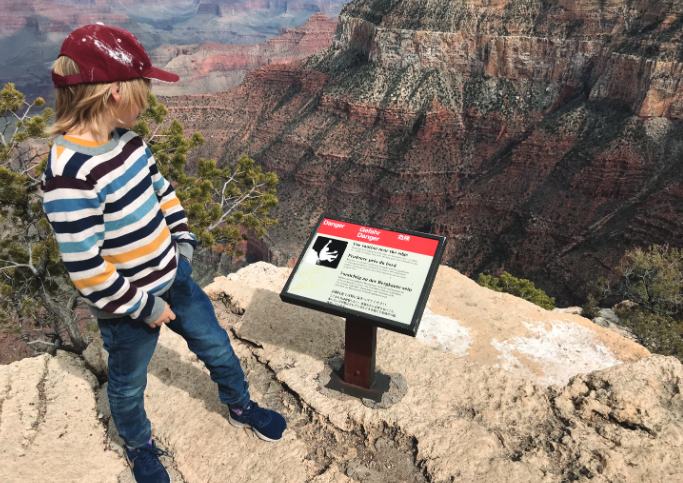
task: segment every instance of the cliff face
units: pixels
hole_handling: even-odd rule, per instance
[[[468,274],[504,269],[528,277],[564,303],[581,301],[586,282],[610,273],[627,248],[667,241],[679,245],[683,232],[683,0],[659,2],[617,0],[599,1],[559,0],[544,2],[534,0],[382,1],[356,0],[344,7],[332,47],[301,64],[265,67],[249,73],[239,88],[202,99],[194,97],[177,98],[169,104],[183,122],[212,136],[202,155],[220,156],[225,164],[246,152],[281,177],[279,226],[271,231],[275,263],[297,256],[314,220],[323,212],[448,235],[445,262]]]
[[[250,432],[230,427],[227,407],[221,404],[208,370],[177,333],[162,327],[155,353],[148,367],[145,406],[156,441],[175,458],[162,458],[174,483],[232,481],[337,483],[376,482],[560,483],[570,481],[661,483],[681,481],[683,457],[683,367],[674,357],[650,356],[643,348],[576,315],[548,312],[521,299],[486,289],[449,268],[440,266],[417,339],[380,329],[377,338],[377,370],[392,375],[405,391],[395,398],[384,397],[385,409],[373,409],[360,400],[326,389],[330,360],[344,351],[344,321],[337,317],[283,303],[278,296],[291,270],[259,263],[215,280],[204,290],[213,303],[219,323],[229,332],[234,350],[243,367],[253,401],[284,414],[289,426],[278,444],[265,443]],[[0,366],[0,456],[0,481],[29,483],[132,482],[122,454],[122,443],[111,417],[106,387],[108,355],[100,338],[89,346],[82,358],[59,351],[55,357],[46,355]]]
[[[43,96],[50,102],[53,95],[48,66],[56,59],[61,44],[68,33],[81,26],[98,22],[127,29],[136,35],[148,51],[165,44],[195,47],[209,41],[227,44],[260,44],[290,28],[302,26],[310,16],[320,11],[335,17],[339,12],[344,0],[298,2],[251,0],[215,0],[211,3],[198,0],[61,0],[57,2],[45,0],[0,0],[0,86],[13,81],[21,91],[31,96]],[[327,45],[314,50],[302,49],[301,55],[311,55]],[[223,89],[229,86],[213,81],[206,84]],[[247,68],[256,68],[264,63],[251,63]],[[242,77],[237,77],[232,86],[238,84]]]
[[[208,42],[194,46],[161,46],[149,54],[154,64],[179,75],[181,79],[177,84],[157,84],[154,88],[154,92],[159,95],[176,95],[198,93],[209,93],[229,89],[240,84],[247,71],[270,64],[284,64],[316,54],[330,46],[337,23],[322,13],[315,13],[303,26],[287,30],[284,34],[271,38],[260,44],[254,45],[226,45],[213,42]]]

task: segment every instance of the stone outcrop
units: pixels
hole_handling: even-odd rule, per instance
[[[683,3],[614,0],[606,2],[556,0],[548,2],[514,0],[486,1],[463,0],[430,2],[354,0],[343,9],[331,48],[298,64],[270,65],[248,73],[240,87],[210,96],[190,96],[167,99],[173,113],[189,128],[209,135],[208,142],[199,155],[218,158],[224,166],[246,153],[280,177],[280,206],[274,212],[280,224],[271,230],[273,262],[282,265],[297,255],[321,212],[443,234],[449,238],[444,262],[469,275],[504,270],[530,279],[564,305],[582,303],[586,285],[600,276],[617,276],[613,269],[629,247],[683,240],[681,213],[683,138]]]
[[[568,481],[666,482],[681,479],[683,400],[680,393],[683,368],[677,359],[649,355],[645,349],[576,315],[546,311],[522,300],[481,287],[450,268],[440,268],[418,339],[379,330],[377,363],[380,371],[401,373],[407,383],[407,395],[388,409],[371,409],[355,398],[321,392],[318,377],[329,357],[343,354],[343,320],[280,302],[278,295],[291,269],[259,263],[223,277],[206,287],[221,324],[229,330],[255,400],[286,415],[289,427],[281,443],[264,443],[249,432],[231,427],[206,369],[178,335],[164,328],[148,372],[146,407],[156,439],[175,456],[173,462],[164,460],[178,482],[233,481],[336,483],[394,481],[429,482],[558,483]],[[54,474],[53,482],[127,480],[116,452],[120,443],[108,411],[105,389],[76,357],[61,353],[57,357],[43,356],[0,367],[4,389],[0,397],[0,451],[4,451],[0,481],[45,481],[45,468],[24,464],[38,442],[49,439],[52,445],[45,455],[61,454],[71,465],[76,454],[88,473]],[[106,378],[101,346],[94,346],[85,358]],[[553,340],[552,332],[562,327],[562,336]],[[508,365],[508,353],[518,360]]]
[[[327,48],[331,43],[337,22],[322,13],[316,13],[301,27],[289,29],[283,34],[256,45],[226,45],[213,42],[206,42],[197,46],[173,46],[163,45],[153,51],[150,55],[154,63],[180,76],[181,80],[175,84],[158,84],[154,86],[154,93],[160,95],[174,95],[215,92],[232,88],[240,84],[248,71],[262,66],[274,64],[284,64],[313,55]]]
[[[56,357],[45,355],[34,358],[27,358],[9,365],[0,366],[0,449],[0,481],[5,482],[39,483],[47,481],[60,482],[107,482],[116,483],[118,475],[128,473],[127,465],[117,454],[107,449],[106,434],[96,411],[94,391],[98,384],[95,376],[84,367],[83,361],[69,354],[60,351]]]

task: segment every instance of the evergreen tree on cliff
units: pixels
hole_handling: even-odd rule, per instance
[[[10,82],[0,92],[0,323],[8,330],[19,333],[37,353],[62,349],[80,353],[86,348],[87,342],[78,327],[91,315],[78,315],[79,295],[62,262],[60,251],[42,207],[38,191],[40,184],[39,179],[47,164],[47,153],[51,145],[43,131],[54,114],[50,108],[45,108],[42,114],[30,115],[32,109],[44,107],[45,102],[41,97],[29,102]],[[232,256],[240,257],[239,243],[248,239],[248,232],[260,238],[276,221],[268,217],[269,210],[277,205],[276,187],[279,178],[273,173],[264,173],[248,156],[242,156],[233,170],[228,168],[218,169],[214,160],[199,159],[196,177],[185,173],[186,154],[205,141],[199,132],[185,138],[183,126],[176,120],[171,121],[168,129],[162,129],[168,110],[150,94],[148,107],[134,129],[149,145],[162,175],[172,183],[187,215],[190,229],[197,237],[201,248],[214,250]]]

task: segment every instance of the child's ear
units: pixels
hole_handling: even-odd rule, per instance
[[[120,82],[114,82],[112,86],[111,91],[111,95],[115,102],[119,102],[121,98],[121,95]]]

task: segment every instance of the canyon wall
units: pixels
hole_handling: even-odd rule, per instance
[[[271,64],[283,64],[313,55],[327,48],[331,44],[337,23],[321,12],[310,17],[303,26],[286,30],[283,34],[269,39],[263,43],[255,45],[227,45],[214,42],[207,42],[194,46],[179,46],[163,45],[151,52],[150,56],[154,64],[180,76],[180,81],[175,84],[158,83],[154,87],[154,93],[160,95],[177,95],[197,93],[209,93],[229,89],[240,84],[249,70]]]
[[[81,26],[98,22],[127,29],[136,35],[148,52],[162,45],[197,46],[209,41],[225,44],[259,44],[286,31],[303,25],[311,15],[320,12],[332,16],[337,16],[345,0],[315,0],[303,2],[248,0],[215,0],[211,3],[198,0],[143,1],[139,0],[60,0],[56,1],[38,0],[0,0],[0,86],[13,81],[21,91],[31,96],[42,96],[51,104],[53,95],[48,66],[57,58],[61,44],[68,33]],[[315,53],[307,50],[306,55]]]
[[[223,93],[166,99],[173,114],[192,130],[200,130],[208,139],[200,154],[230,165],[245,152],[280,177],[278,226],[270,230],[272,261],[282,265],[297,255],[321,212],[446,235],[449,241],[443,261],[469,275],[505,270],[532,279],[561,303],[582,302],[587,284],[602,275],[617,277],[613,269],[628,248],[656,243],[682,245],[683,233],[683,1],[648,2],[641,0],[579,1],[495,0],[380,1],[356,0],[344,7],[331,48],[300,63],[268,66],[248,73],[240,87]]]

